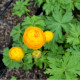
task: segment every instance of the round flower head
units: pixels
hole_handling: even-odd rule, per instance
[[[35,49],[39,49],[40,48],[45,44],[45,40],[46,40],[45,36],[43,32],[40,28],[36,27],[28,27],[25,31],[23,36],[23,40],[24,44],[30,48]]]
[[[9,51],[9,56],[12,60],[17,61],[21,61],[23,59],[24,55],[24,50],[23,52],[22,48],[18,47],[12,47]]]
[[[39,58],[41,55],[41,51],[37,50],[34,50],[32,54],[33,57],[35,58]]]
[[[54,36],[53,32],[49,31],[45,31],[44,34],[46,38],[46,42],[50,42],[53,38]]]

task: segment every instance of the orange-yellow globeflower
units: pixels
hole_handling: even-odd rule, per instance
[[[53,32],[49,31],[45,31],[44,34],[46,38],[46,42],[50,42],[53,38],[54,36]]]
[[[9,51],[9,56],[12,60],[17,61],[21,61],[23,59],[24,55],[24,50],[23,52],[22,48],[18,47],[12,47]]]
[[[30,48],[34,49],[38,49],[42,47],[45,43],[46,39],[44,33],[41,29],[37,27],[31,27],[33,26],[29,27],[25,30],[23,37],[23,40],[24,44]]]

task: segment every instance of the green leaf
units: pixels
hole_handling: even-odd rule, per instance
[[[73,18],[72,13],[70,12],[66,12],[63,17],[62,20],[63,23],[67,23],[71,21]]]
[[[32,69],[33,65],[32,60],[32,55],[33,54],[29,53],[25,55],[23,61],[24,61],[23,65],[23,69],[26,70]]]
[[[43,9],[46,13],[46,15],[48,15],[52,12],[53,12],[54,7],[52,1],[53,0],[49,1],[51,0],[47,0],[43,7]]]
[[[18,79],[14,76],[12,76],[10,80],[16,80]]]
[[[51,68],[47,68],[47,71],[46,69],[45,74],[49,74],[52,76],[48,79],[65,79],[69,80],[70,79],[74,79],[78,80],[77,75],[80,75],[80,62],[79,64],[80,60],[80,56],[79,55],[75,53],[74,55],[72,51],[71,54],[72,52],[72,56],[69,52],[66,52],[62,59],[57,59],[49,57],[48,56],[49,63],[49,67]]]
[[[47,52],[47,56],[52,58],[56,58],[61,59],[62,57],[63,54],[64,56],[64,50],[62,46],[54,45],[56,46],[53,46],[52,50]]]
[[[20,24],[19,24],[13,28],[11,34],[12,39],[13,37],[13,41],[19,41],[20,40],[20,36],[22,32],[21,33]]]
[[[80,43],[80,25],[76,24],[70,24],[71,27],[69,35],[67,39],[67,43],[69,43],[73,45],[79,45]]]
[[[47,52],[47,55],[51,57],[58,58],[56,57],[61,58],[64,53],[64,50],[62,46],[58,46],[56,43],[50,42],[48,44],[47,42],[44,46],[44,48]]]
[[[80,6],[79,8],[80,4],[80,0],[75,0],[75,7],[80,10]]]
[[[36,0],[36,1],[39,6],[39,8],[42,3],[43,5],[42,9],[43,7],[43,9],[46,13],[46,15],[51,15],[55,10],[55,8],[59,8],[61,10],[65,12],[66,11],[67,12],[72,11],[76,8],[75,7],[80,10],[80,6],[79,8],[80,4],[80,0]]]
[[[5,48],[3,51],[3,55],[7,57],[10,55],[6,54],[9,52],[9,48]]]
[[[64,32],[68,33],[70,28],[69,22],[70,23],[73,17],[71,12],[66,13],[68,12],[66,12],[64,15],[62,11],[58,10],[55,9],[54,14],[53,12],[53,17],[48,17],[48,15],[45,21],[46,25],[47,25],[46,29],[50,29],[54,34],[54,39],[52,40],[56,41],[63,38],[62,33],[63,35],[62,30],[64,30]]]
[[[74,46],[67,49],[67,51],[71,53],[72,52],[74,54],[80,55],[80,46]]]
[[[14,7],[12,11],[14,12],[13,15],[16,15],[20,17],[25,13],[29,12],[29,9],[25,6],[29,6],[31,4],[27,3],[30,1],[28,0],[23,1],[25,0],[17,0],[16,3],[15,5],[14,3]]]
[[[26,30],[26,28],[31,26],[36,27],[38,27],[42,29],[43,31],[45,28],[45,24],[44,20],[40,17],[42,16],[34,16],[36,15],[32,16],[30,19],[30,17],[26,17],[24,20],[23,24],[22,24],[25,28]]]
[[[16,68],[19,69],[17,68],[22,67],[22,61],[14,61],[10,59],[9,54],[9,48],[5,48],[3,52],[3,59],[2,60],[5,65],[6,66],[10,69]]]
[[[45,0],[36,0],[36,4],[38,4],[39,8],[44,1],[45,3]]]
[[[44,68],[44,69],[48,67],[48,62],[46,54],[46,51],[45,51],[41,53],[41,57],[37,59],[35,57],[34,62],[34,64],[40,68],[40,69],[43,68]],[[44,63],[44,67],[43,65]]]
[[[28,50],[28,47],[24,44],[22,44],[21,47],[24,51],[25,54]]]
[[[57,45],[52,41],[48,43],[47,42],[44,46],[44,49],[47,50],[47,49],[50,50],[54,50],[52,49],[54,45]]]

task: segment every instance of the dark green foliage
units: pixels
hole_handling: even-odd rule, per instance
[[[22,24],[24,27],[25,25],[25,28],[32,26],[34,27],[38,27],[42,29],[43,31],[45,29],[45,25],[46,26],[44,21],[41,16],[35,16],[35,15],[31,17],[27,17],[25,18],[23,23]]]
[[[70,79],[74,79],[78,80],[77,77],[77,75],[80,75],[80,65],[79,60],[80,62],[80,56],[79,55],[75,53],[74,55],[72,52],[72,56],[70,53],[66,52],[62,59],[58,59],[56,58],[57,59],[49,57],[48,58],[50,64],[49,65],[50,68],[46,68],[48,69],[44,72],[48,74],[48,72],[51,76],[50,75],[49,79],[65,79],[69,80]]]
[[[29,12],[29,9],[26,7],[30,5],[28,2],[30,1],[28,0],[23,1],[25,0],[17,0],[16,3],[15,5],[14,3],[14,7],[12,11],[14,12],[13,15],[16,15],[20,17],[25,13]]]
[[[64,32],[68,33],[70,28],[70,25],[69,24],[73,18],[73,17],[71,12],[67,12],[63,14],[63,12],[59,10],[55,9],[55,10],[52,16],[50,18],[48,15],[45,21],[45,22],[47,26],[46,28],[52,30],[50,31],[54,32],[54,40],[57,41],[58,39],[62,39],[63,38],[62,35],[63,35],[62,30],[64,30]]]
[[[36,0],[37,4],[40,6],[42,3],[43,5],[43,9],[46,13],[46,15],[49,15],[53,13],[53,10],[54,12],[56,7],[60,9],[60,10],[67,11],[72,11],[76,8],[75,7],[80,10],[80,6],[79,8],[80,4],[80,0]]]

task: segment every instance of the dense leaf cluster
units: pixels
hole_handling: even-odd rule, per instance
[[[49,74],[51,76],[47,79],[54,80],[52,79],[56,80],[54,79],[74,80],[72,79],[78,80],[78,76],[80,76],[80,21],[79,23],[80,17],[78,17],[78,19],[75,18],[73,14],[75,8],[78,8],[76,9],[80,10],[80,0],[36,0],[36,2],[40,8],[41,4],[42,6],[43,11],[45,11],[45,15],[41,15],[35,16],[37,15],[32,16],[28,16],[24,18],[23,22],[21,24],[17,24],[13,29],[11,33],[11,37],[13,38],[13,42],[12,47],[17,46],[21,47],[24,51],[25,55],[22,61],[16,62],[10,59],[9,56],[9,48],[5,48],[3,52],[3,61],[6,66],[11,69],[15,68],[19,68],[21,67],[25,70],[27,70],[32,69],[33,65],[35,65],[42,69],[45,69],[45,74]],[[23,42],[23,35],[26,28],[31,27],[30,26],[37,27],[41,28],[44,31],[49,30],[53,32],[54,33],[54,37],[52,41],[48,43],[44,43],[46,44],[41,48],[39,49],[41,52],[41,57],[37,59],[33,58],[32,55],[33,50],[27,47]],[[17,0],[13,10],[15,15],[17,14],[17,16],[21,17],[25,12],[27,8],[24,7],[29,5],[28,0],[22,1],[24,0]],[[18,7],[17,5],[18,3]],[[21,5],[22,3],[22,7]],[[80,16],[79,14],[78,16]]]
[[[30,1],[28,0],[23,1],[25,0],[17,0],[16,3],[15,5],[14,3],[14,7],[12,11],[14,12],[13,15],[16,15],[20,17],[25,13],[29,12],[29,9],[26,7],[30,5],[28,2]]]
[[[40,6],[42,3],[43,5],[43,9],[46,13],[46,15],[50,15],[50,14],[54,13],[56,7],[60,9],[60,10],[67,11],[72,11],[76,8],[75,7],[80,10],[80,6],[79,8],[80,4],[80,0],[36,0],[36,3]]]

